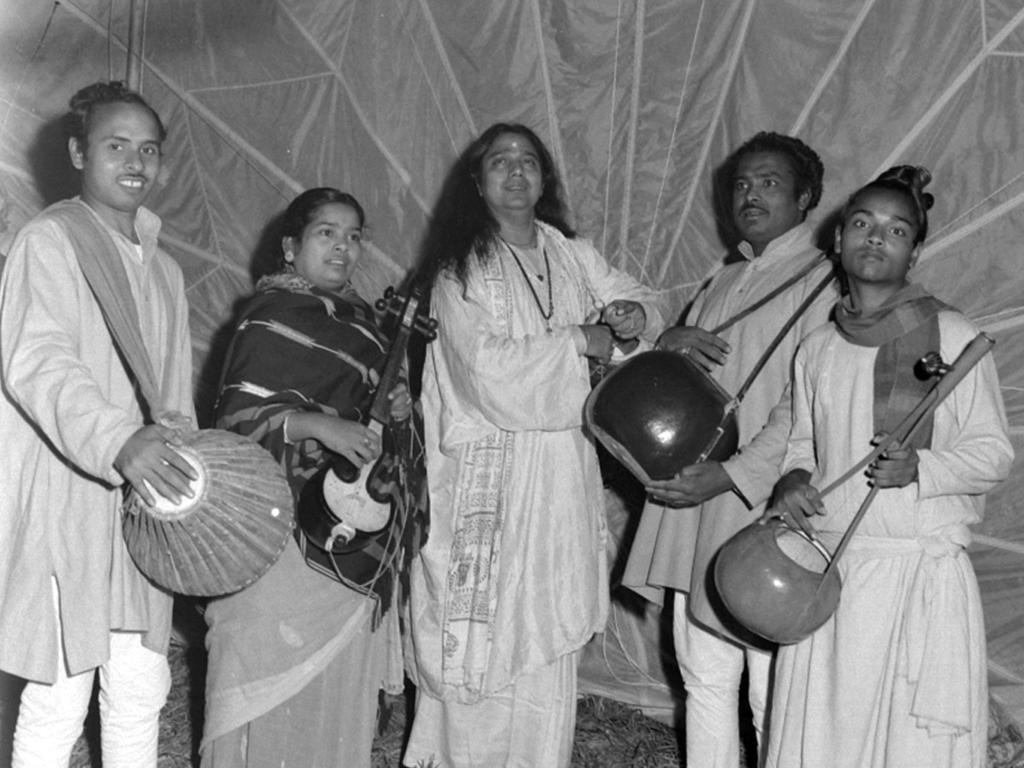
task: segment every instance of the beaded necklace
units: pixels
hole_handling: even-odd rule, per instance
[[[533,282],[515,250],[509,243],[502,238],[503,242],[519,268],[529,288],[536,305],[546,325],[546,329],[549,334],[552,330],[551,321],[553,314],[553,294],[550,264],[546,249],[546,247],[542,248],[546,276],[538,275],[539,279],[547,283],[547,311],[544,310],[540,297],[534,287]]]

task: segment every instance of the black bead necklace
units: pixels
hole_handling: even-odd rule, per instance
[[[502,238],[503,242],[519,268],[530,290],[531,294],[540,313],[545,322],[548,334],[552,331],[551,321],[553,314],[553,295],[550,264],[546,249],[542,248],[546,276],[538,275],[538,279],[547,283],[547,311],[545,311],[538,294],[528,273],[515,250],[509,243]]]

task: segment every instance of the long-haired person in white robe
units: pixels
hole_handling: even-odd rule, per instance
[[[871,451],[876,435],[888,432],[911,410],[931,384],[915,374],[915,361],[933,349],[951,363],[978,332],[966,317],[906,280],[924,241],[931,196],[922,190],[931,178],[925,169],[899,165],[850,196],[835,239],[849,291],[836,309],[835,321],[808,335],[797,354],[793,388],[793,424],[782,479],[776,489],[775,511],[812,524],[825,545],[834,548],[873,485],[879,490],[840,561],[842,595],[834,616],[810,637],[778,652],[766,765],[781,768],[979,768],[985,765],[987,697],[983,618],[977,582],[966,551],[972,525],[982,518],[984,495],[1007,475],[1013,456],[994,361],[988,353],[937,408],[926,430],[909,444],[885,453],[863,474],[857,474],[822,500],[818,490],[832,483]]]
[[[429,347],[422,382],[431,509],[430,537],[412,569],[411,602],[412,673],[418,686],[415,719],[404,761],[410,766],[438,761],[445,766],[568,765],[574,728],[577,652],[605,622],[608,597],[603,493],[596,452],[582,428],[583,405],[590,388],[587,356],[609,356],[614,337],[655,339],[664,325],[652,293],[624,273],[610,267],[589,243],[577,238],[569,225],[552,156],[534,132],[521,125],[497,124],[474,141],[452,168],[435,210],[418,276],[431,290],[431,313],[439,322],[439,336]]]

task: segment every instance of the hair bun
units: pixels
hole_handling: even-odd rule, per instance
[[[896,183],[907,187],[920,202],[926,211],[934,205],[934,196],[929,193],[924,192],[924,188],[930,183],[932,176],[929,170],[923,166],[905,165],[898,165],[890,168],[879,175],[875,182]]]

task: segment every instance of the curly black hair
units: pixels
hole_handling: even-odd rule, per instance
[[[769,152],[781,154],[788,159],[796,181],[796,196],[798,197],[805,192],[809,193],[809,200],[805,213],[816,207],[820,200],[823,188],[824,166],[818,154],[800,139],[774,132],[763,131],[756,134],[741,145],[728,158],[728,178],[732,178],[740,161],[744,156],[756,153]]]

